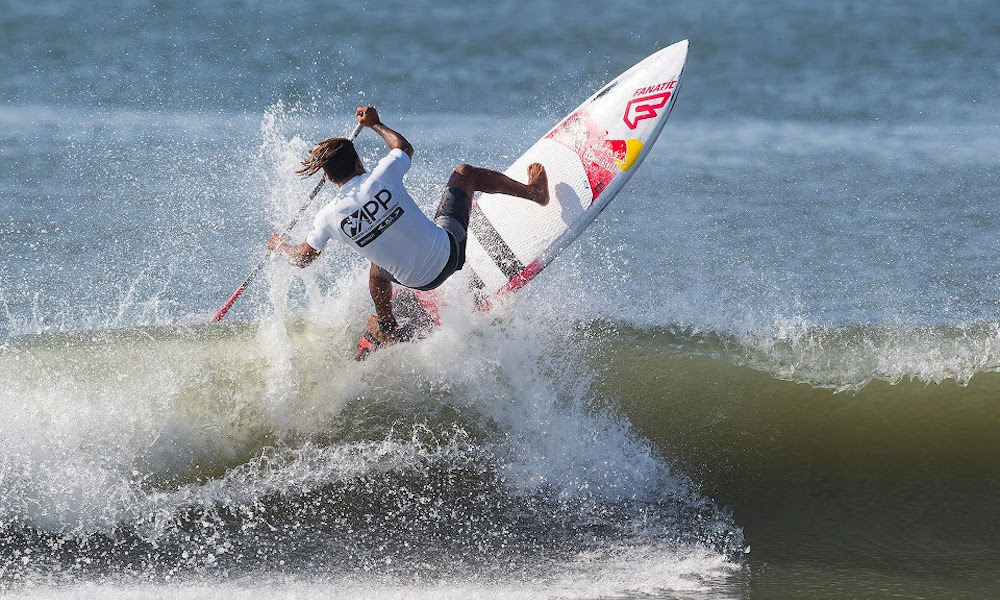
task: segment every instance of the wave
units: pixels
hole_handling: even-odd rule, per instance
[[[119,591],[146,581],[204,581],[206,595],[220,595],[220,577],[250,577],[257,583],[299,581],[309,589],[351,583],[359,596],[412,583],[468,590],[471,581],[501,595],[523,595],[525,582],[540,581],[549,596],[585,571],[610,594],[715,589],[739,584],[747,541],[730,508],[755,523],[752,507],[780,500],[787,511],[814,510],[810,489],[837,490],[828,513],[839,514],[836,500],[857,489],[881,489],[893,503],[920,511],[956,501],[956,492],[1000,483],[992,424],[1000,417],[995,325],[817,327],[798,321],[739,335],[679,326],[641,328],[608,321],[574,321],[535,306],[534,319],[522,319],[530,294],[483,316],[447,307],[444,326],[422,342],[389,348],[362,364],[349,359],[361,319],[334,320],[330,314],[362,314],[362,291],[328,298],[296,317],[273,315],[257,323],[136,327],[28,335],[0,343],[0,403],[10,417],[0,428],[1,585],[33,588],[43,581],[105,581]],[[618,570],[624,563],[648,567],[624,583]],[[964,519],[976,522],[994,508],[989,501]]]
[[[442,330],[422,343],[389,349],[363,364],[349,360],[350,333],[298,319],[220,326],[141,327],[19,337],[0,345],[1,404],[11,418],[0,427],[0,475],[1,581],[6,586],[64,579],[135,581],[246,576],[309,577],[319,569],[325,582],[371,577],[373,581],[559,581],[585,561],[602,581],[603,558],[630,556],[677,565],[644,578],[640,584],[655,589],[713,584],[736,573],[746,544],[728,511],[697,491],[697,485],[590,393],[592,377],[574,352],[560,352],[556,340],[524,353],[527,331],[495,326],[484,317],[471,332]]]
[[[859,327],[809,328],[794,336],[747,338],[677,328],[643,330],[602,323],[581,327],[575,337],[590,345],[591,362],[601,373],[594,385],[595,395],[614,397],[636,431],[673,460],[716,500],[734,508],[745,518],[763,514],[770,524],[784,521],[772,511],[777,502],[789,513],[843,514],[849,505],[852,520],[878,519],[878,506],[909,507],[914,514],[936,514],[970,539],[982,539],[982,530],[967,525],[994,518],[1000,507],[990,498],[1000,481],[1000,450],[995,443],[997,423],[1000,418],[1000,377],[996,365],[996,327],[988,323],[959,327]],[[971,506],[958,516],[939,506]],[[822,498],[827,510],[817,508],[817,496]],[[830,536],[842,530],[831,523]]]

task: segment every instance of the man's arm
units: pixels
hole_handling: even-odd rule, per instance
[[[381,122],[378,114],[375,108],[371,106],[358,107],[356,114],[356,119],[361,125],[369,127],[374,131],[379,134],[391,149],[399,149],[412,158],[413,152],[413,147],[402,135],[388,127]]]
[[[280,234],[273,234],[269,239],[267,243],[267,249],[286,255],[290,263],[299,267],[305,267],[314,261],[320,254],[320,252],[305,242],[298,245],[289,245],[287,237]]]

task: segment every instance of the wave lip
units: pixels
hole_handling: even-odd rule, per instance
[[[885,324],[857,325],[812,325],[803,318],[782,320],[766,327],[755,326],[738,332],[725,333],[688,326],[673,326],[643,330],[626,327],[620,334],[651,342],[655,346],[669,346],[694,354],[710,356],[765,372],[778,379],[839,391],[859,391],[876,380],[896,385],[906,380],[935,385],[950,380],[965,386],[975,375],[1000,372],[1000,323],[988,322],[954,325]]]

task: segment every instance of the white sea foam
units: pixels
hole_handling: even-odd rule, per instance
[[[700,551],[677,552],[672,550],[647,547],[643,548],[623,548],[600,554],[581,553],[547,577],[523,580],[514,575],[502,581],[449,579],[423,584],[406,581],[367,580],[363,577],[350,577],[337,581],[311,580],[307,577],[272,580],[256,578],[248,581],[237,580],[225,583],[181,583],[169,585],[115,584],[87,584],[65,588],[38,587],[30,590],[18,597],[74,600],[147,598],[154,597],[166,600],[209,599],[227,599],[250,600],[272,598],[335,597],[347,600],[376,598],[395,599],[436,600],[497,599],[540,600],[550,598],[584,600],[604,598],[709,597],[718,600],[742,597],[738,566],[715,553]]]
[[[604,542],[598,535],[581,550],[598,555],[622,545],[643,547],[666,564],[684,564],[711,581],[719,575],[705,564],[728,563],[728,552],[741,546],[741,532],[623,420],[590,392],[590,371],[579,352],[563,342],[574,322],[555,318],[534,325],[511,317],[527,307],[514,303],[486,316],[469,313],[466,293],[451,291],[442,327],[421,343],[390,347],[360,365],[344,359],[360,323],[332,326],[341,306],[366,301],[362,277],[354,277],[298,320],[277,312],[257,326],[151,328],[23,338],[0,353],[0,369],[9,385],[0,394],[0,406],[15,417],[4,424],[0,482],[7,491],[0,506],[2,516],[47,535],[81,539],[130,531],[150,545],[192,544],[173,572],[209,572],[240,543],[228,533],[220,512],[238,514],[253,527],[265,526],[258,516],[279,498],[293,499],[389,474],[397,477],[438,468],[493,472],[515,503],[555,502],[584,523],[597,518],[619,532]],[[358,423],[343,422],[341,414],[361,402],[376,414],[385,406],[398,420],[378,421],[360,414]],[[561,557],[546,575],[557,589],[573,580],[564,573],[575,568]],[[184,538],[183,524],[192,511],[201,515],[197,538]],[[604,507],[628,506],[623,517],[598,516]],[[649,586],[670,589],[671,568]],[[337,438],[360,427],[366,432],[362,440]],[[271,294],[281,294],[282,279],[273,277]],[[457,421],[432,416],[453,410]],[[685,540],[660,546],[663,536]],[[308,532],[313,523],[295,523]]]

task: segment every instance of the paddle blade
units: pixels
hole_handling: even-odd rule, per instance
[[[236,290],[219,310],[213,318],[211,322],[217,322],[221,320],[245,290],[245,286],[241,284]]]

